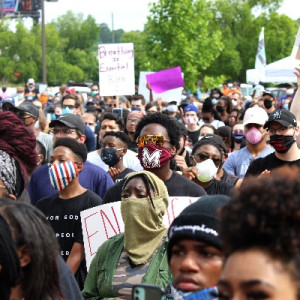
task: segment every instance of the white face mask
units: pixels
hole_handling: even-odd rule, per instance
[[[216,176],[218,169],[215,165],[212,159],[208,159],[204,161],[196,164],[196,168],[198,169],[198,174],[197,179],[200,181],[205,183],[211,181]]]
[[[95,132],[95,127],[91,125],[87,125],[91,130],[94,134]]]
[[[39,129],[39,123],[38,119],[35,123],[34,128],[35,129]]]
[[[170,112],[177,112],[178,109],[177,106],[178,105],[172,104],[167,106],[167,110]]]

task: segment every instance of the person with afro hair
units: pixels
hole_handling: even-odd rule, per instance
[[[165,184],[168,190],[169,196],[184,196],[199,197],[206,194],[203,188],[184,177],[171,169],[171,161],[175,164],[174,157],[177,151],[180,147],[179,141],[180,137],[180,129],[176,121],[167,115],[159,113],[155,113],[144,116],[137,125],[135,133],[135,138],[138,144],[138,158],[144,169],[153,173],[161,179]],[[104,199],[104,203],[119,201],[121,198],[122,182],[116,184],[106,192]]]
[[[227,204],[222,208],[221,213],[220,235],[226,260],[218,286],[220,294],[219,299],[277,299],[294,300],[299,299],[300,291],[300,238],[299,234],[300,228],[300,175],[298,167],[284,167],[274,171],[270,176],[262,176],[258,179],[253,177],[249,178],[246,182]]]

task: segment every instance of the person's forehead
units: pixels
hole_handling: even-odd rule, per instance
[[[94,117],[89,115],[85,116],[82,117],[82,118],[84,122],[86,122],[93,123],[94,121]]]
[[[75,100],[73,99],[64,99],[63,101],[63,105],[75,105]]]
[[[105,118],[102,122],[101,126],[117,126],[117,124],[115,120],[106,119]]]
[[[244,128],[243,124],[236,124],[233,128],[233,130],[243,130]]]
[[[134,99],[133,98],[132,103],[135,102],[133,103],[137,104],[143,100],[139,99]]]
[[[196,154],[199,153],[205,152],[205,153],[218,156],[220,155],[220,152],[219,151],[215,146],[207,144],[205,145],[203,145],[198,148],[195,152]]]
[[[187,246],[196,247],[214,247],[202,240],[189,239],[187,238],[185,239],[180,239],[176,244],[175,242],[174,246],[184,246],[189,247]]]
[[[64,146],[60,146],[56,147],[53,151],[53,157],[63,156],[68,157],[72,157],[73,155],[73,154],[72,150]]]
[[[191,115],[189,116],[196,115],[197,115],[195,111],[188,111],[184,114],[187,116],[188,116]]]
[[[141,180],[143,179],[139,177],[135,177],[131,179],[127,182],[126,186],[124,186],[124,189],[136,188],[139,189],[146,189],[146,186],[143,180]]]
[[[119,144],[121,141],[117,138],[114,136],[108,135],[104,137],[103,140],[104,143],[110,143]]]
[[[169,138],[168,132],[166,128],[159,124],[155,123],[151,123],[149,124],[148,124],[142,128],[140,135],[158,135],[158,134],[162,135],[167,138]]]

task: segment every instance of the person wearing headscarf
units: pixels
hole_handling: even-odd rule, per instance
[[[125,180],[122,191],[121,202],[121,212],[124,223],[124,232],[111,238],[102,245],[98,250],[91,264],[83,292],[82,292],[84,299],[103,299],[112,298],[131,299],[131,293],[133,285],[141,283],[155,284],[165,288],[168,285],[170,276],[167,259],[166,240],[167,229],[163,223],[163,217],[168,206],[168,192],[162,180],[152,173],[147,171],[142,171],[129,174]]]

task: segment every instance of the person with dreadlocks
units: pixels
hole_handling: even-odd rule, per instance
[[[20,265],[18,256],[16,252],[15,245],[12,239],[11,233],[8,225],[2,216],[0,216],[0,294],[2,300],[10,300],[11,288],[17,285],[20,274]]]
[[[91,264],[83,292],[82,292],[84,299],[105,299],[109,298],[124,299],[131,299],[132,288],[134,284],[145,283],[158,285],[165,288],[169,283],[170,273],[168,266],[166,240],[167,229],[163,224],[163,215],[165,214],[168,204],[168,192],[164,182],[151,172],[143,171],[130,173],[126,178],[122,189],[121,200],[121,212],[124,223],[124,233],[115,236],[104,243],[98,250]]]
[[[0,116],[0,189],[5,191],[5,196],[13,200],[14,200],[21,197],[24,201],[27,196],[21,195],[26,185],[30,175],[36,167],[38,162],[37,153],[35,150],[36,144],[36,140],[33,132],[26,128],[21,120],[11,112],[7,111],[1,111]]]

